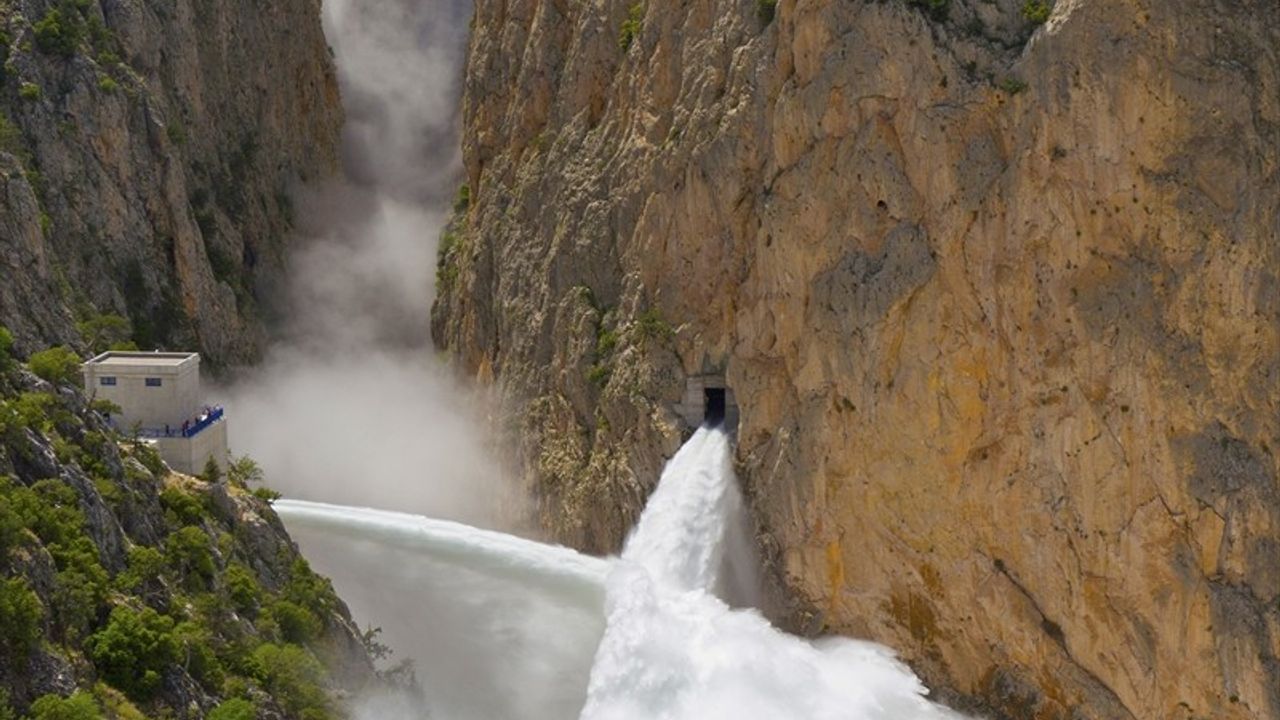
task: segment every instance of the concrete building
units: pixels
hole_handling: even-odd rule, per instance
[[[107,400],[120,407],[121,412],[111,417],[112,424],[123,433],[137,435],[155,446],[164,460],[175,470],[190,474],[199,473],[211,456],[225,468],[228,456],[226,424],[222,408],[202,405],[199,369],[200,357],[195,353],[139,352],[104,352],[82,365],[86,392],[91,398]]]

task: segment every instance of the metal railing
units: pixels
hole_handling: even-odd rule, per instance
[[[193,422],[189,422],[179,426],[168,426],[157,428],[143,427],[135,429],[137,436],[144,438],[191,438],[223,418],[225,410],[219,406],[213,408],[207,413],[203,414]]]

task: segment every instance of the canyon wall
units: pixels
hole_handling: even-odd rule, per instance
[[[466,372],[500,388],[505,401],[493,424],[513,442],[547,534],[589,551],[616,551],[685,429],[671,409],[692,374],[724,373],[742,408],[736,456],[776,593],[772,616],[792,630],[845,633],[891,644],[945,700],[1001,718],[1280,718],[1280,72],[1280,7],[1272,0],[1059,0],[1045,19],[1023,0],[692,0],[633,4],[620,0],[478,0],[465,82],[464,149],[469,192],[442,245],[432,332]]]
[[[268,3],[239,0],[14,0],[0,6],[0,251],[0,323],[11,328],[23,352],[66,341],[84,350],[107,335],[146,347],[199,348],[214,366],[249,362],[260,354],[264,340],[262,303],[282,278],[285,243],[292,221],[289,189],[296,183],[325,176],[336,170],[342,115],[335,70],[321,27],[319,0],[284,0]],[[121,332],[101,319],[115,314],[130,323]]]

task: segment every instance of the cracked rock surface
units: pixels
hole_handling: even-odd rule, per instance
[[[1047,23],[1033,27],[1018,2],[953,0],[942,18],[900,1],[781,0],[770,23],[742,0],[646,4],[639,29],[622,34],[630,1],[478,0],[466,79],[464,148],[471,200],[441,261],[433,332],[469,372],[500,389],[505,405],[495,419],[539,503],[535,519],[552,537],[592,551],[616,551],[684,430],[671,410],[690,374],[723,371],[742,408],[736,458],[775,585],[771,616],[792,629],[863,636],[894,646],[943,698],[997,718],[1280,718],[1280,6],[1271,0],[1058,0]]]
[[[335,171],[342,116],[334,65],[321,28],[319,0],[250,1],[98,0],[70,3],[47,0],[15,0],[0,6],[0,297],[0,322],[14,332],[20,353],[66,342],[84,349],[75,323],[115,314],[129,319],[132,338],[143,347],[199,349],[213,366],[247,363],[260,356],[265,336],[260,308],[282,279],[286,240],[293,220],[288,191],[297,183],[322,177]],[[67,46],[51,45],[37,35],[55,13]]]

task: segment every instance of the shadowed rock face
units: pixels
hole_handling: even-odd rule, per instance
[[[0,101],[11,137],[0,148],[0,322],[13,331],[23,352],[59,342],[81,343],[74,322],[114,313],[131,319],[133,336],[141,345],[198,348],[216,365],[242,363],[259,355],[264,337],[261,306],[281,278],[286,239],[291,223],[290,186],[334,171],[342,115],[333,65],[322,31],[317,0],[181,2],[162,0],[100,0],[69,11],[62,24],[82,28],[83,39],[66,52],[44,49],[33,28],[61,5],[47,0],[19,0],[0,11],[5,63]]]
[[[901,2],[783,0],[767,25],[751,3],[691,0],[674,9],[652,1],[625,51],[618,38],[630,1],[478,0],[466,82],[464,149],[472,197],[457,241],[443,256],[433,333],[474,374],[501,387],[509,405],[495,424],[511,437],[550,534],[587,550],[616,551],[680,435],[674,405],[688,375],[723,371],[742,409],[737,458],[777,588],[774,617],[796,629],[848,633],[890,643],[946,697],[998,717],[1248,718],[1280,715],[1277,450],[1280,446],[1280,155],[1280,7],[1273,2],[1059,0],[1047,25],[1031,26],[1018,2],[953,0],[943,20]]]

